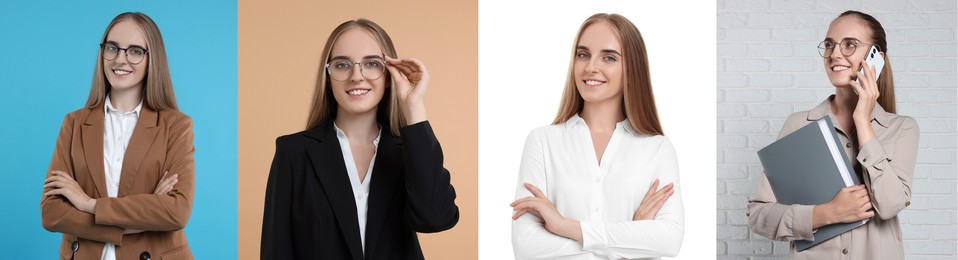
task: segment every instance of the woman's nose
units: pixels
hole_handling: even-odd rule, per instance
[[[588,73],[592,73],[596,72],[595,59],[589,59],[585,67],[585,71]]]
[[[354,65],[350,68],[352,69],[350,80],[352,82],[358,82],[364,80],[364,76],[362,75],[362,71],[360,65],[361,64],[352,64]]]
[[[838,46],[835,46],[830,56],[828,57],[831,58],[833,60],[841,58],[845,58],[844,55]]]

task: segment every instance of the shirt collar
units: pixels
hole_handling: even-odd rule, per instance
[[[587,126],[585,120],[576,113],[565,122],[565,128],[567,131],[578,125]],[[617,123],[616,124],[616,129],[623,129],[628,133],[632,135],[639,135],[637,131],[632,127],[630,122],[627,118]]]
[[[337,123],[333,122],[333,126],[338,138],[346,138],[344,131],[335,124]],[[382,126],[377,124],[378,129],[378,133],[376,137],[373,141],[374,145],[378,145],[382,135]]]
[[[817,120],[827,115],[834,119],[835,117],[831,109],[830,101],[834,99],[835,95],[831,95],[816,107],[809,111],[807,118],[807,120],[812,121]],[[875,121],[880,125],[886,128],[889,126],[890,121],[892,117],[892,114],[885,111],[885,110],[881,105],[876,102],[874,109],[871,112],[871,119]]]
[[[568,130],[572,129],[575,126],[579,124],[586,126],[584,119],[582,118],[576,113],[568,119],[565,123],[565,129]]]
[[[122,112],[113,107],[109,95],[106,95],[104,110],[106,112],[114,111],[121,114],[125,114],[126,113]],[[142,107],[143,102],[141,98],[141,100],[137,106],[132,111],[130,111],[135,113],[138,118],[139,118]],[[125,112],[127,113],[131,113],[129,112]]]
[[[617,128],[619,128],[623,129],[628,133],[636,136],[640,135],[632,126],[630,121],[627,118],[617,123]]]

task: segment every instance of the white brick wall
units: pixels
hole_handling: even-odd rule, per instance
[[[958,231],[958,195],[956,191],[958,147],[958,60],[956,0],[885,0],[877,1],[855,0],[719,0],[717,18],[718,57],[717,96],[717,255],[717,259],[781,259],[788,255],[788,244],[769,240],[749,231],[745,214],[747,199],[755,190],[755,183],[763,172],[755,151],[774,141],[788,114],[814,107],[835,91],[826,77],[816,46],[823,38],[832,19],[845,10],[859,10],[875,16],[884,26],[888,35],[890,62],[894,70],[899,113],[915,117],[921,126],[919,158],[914,177],[912,205],[900,214],[903,232],[906,259],[956,259]]]

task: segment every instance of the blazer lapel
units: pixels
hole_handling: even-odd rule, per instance
[[[329,200],[334,214],[347,245],[354,259],[364,259],[359,231],[356,204],[346,170],[341,148],[331,126],[321,126],[307,132],[306,134],[320,142],[306,145],[307,153],[316,175],[325,194]]]
[[[105,184],[104,151],[104,107],[100,105],[89,112],[82,128],[82,144],[87,167],[96,189],[97,194],[97,198],[104,198],[108,196]]]
[[[366,249],[371,252],[376,249],[391,202],[394,196],[396,187],[400,185],[405,185],[401,178],[403,169],[401,153],[401,140],[392,136],[387,127],[382,127],[381,137],[381,141],[377,151],[375,164],[373,167],[373,174],[374,178],[370,179],[370,192],[368,204],[366,231]]]
[[[158,130],[158,112],[152,109],[147,106],[143,106],[124,156],[123,164],[121,172],[120,185],[118,192],[118,196],[122,196],[126,195],[130,192],[131,186],[136,181],[136,177],[142,172],[139,169],[157,134]]]

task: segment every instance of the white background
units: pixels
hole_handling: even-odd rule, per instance
[[[674,1],[590,2],[575,3],[560,1],[481,1],[479,5],[479,219],[479,259],[512,259],[510,204],[514,199],[520,157],[526,137],[533,128],[550,124],[555,116],[567,75],[576,33],[582,22],[591,15],[600,12],[621,14],[631,20],[640,30],[648,48],[654,93],[664,131],[676,147],[679,163],[683,198],[685,205],[685,238],[677,259],[713,259],[716,251],[716,199],[716,111],[716,24],[715,3]]]

